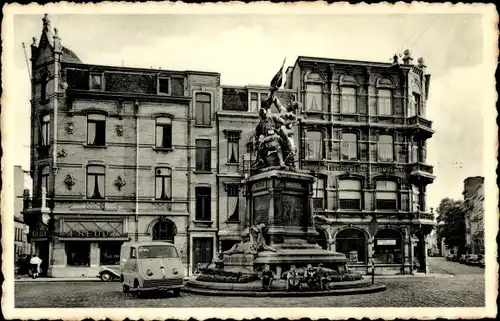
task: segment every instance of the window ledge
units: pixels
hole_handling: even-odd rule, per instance
[[[239,165],[239,162],[226,162],[226,165]]]
[[[193,127],[204,128],[211,128],[214,126],[212,125],[208,125],[198,124],[194,124]]]
[[[85,148],[91,148],[102,149],[106,149],[107,147],[107,145],[92,145],[84,143],[83,146]]]
[[[174,151],[174,148],[171,148],[161,147],[154,146],[151,148],[157,152],[170,152]]]
[[[361,116],[361,114],[359,113],[342,113],[342,112],[338,114],[341,116],[346,116],[350,117],[357,116]]]
[[[198,174],[213,174],[213,171],[196,170],[195,170],[193,173]]]
[[[238,224],[242,222],[239,220],[228,220],[224,223],[231,224]]]

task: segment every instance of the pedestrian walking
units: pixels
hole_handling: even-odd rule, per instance
[[[34,254],[32,258],[30,260],[30,271],[31,269],[33,279],[37,278],[41,272],[41,268],[40,267],[42,263],[42,261],[38,256],[37,254]]]

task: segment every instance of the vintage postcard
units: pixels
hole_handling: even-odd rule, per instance
[[[410,4],[242,3],[207,4],[106,2],[97,4],[4,5],[2,27],[2,107],[1,114],[2,169],[2,271],[4,275],[2,309],[7,319],[119,319],[295,318],[479,318],[496,316],[498,273],[496,236],[498,229],[496,170],[497,142],[495,72],[498,50],[498,15],[493,5]]]

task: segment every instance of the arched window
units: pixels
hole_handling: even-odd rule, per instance
[[[40,135],[41,141],[41,146],[47,146],[49,145],[50,137],[50,121],[51,117],[50,114],[47,114],[42,117],[42,120],[40,129],[41,137]]]
[[[324,111],[323,110],[322,84],[307,84],[306,87],[306,111],[317,112],[319,112]]]
[[[383,229],[378,231],[375,237],[374,252],[373,256],[375,263],[398,264],[402,263],[403,258],[402,245],[402,235],[398,231],[391,229]]]
[[[367,258],[366,245],[366,237],[364,232],[356,229],[345,229],[338,233],[335,241],[336,247],[336,251],[345,254],[351,263],[355,263],[362,262],[366,263]]]
[[[339,201],[340,209],[355,210],[361,210],[361,182],[358,180],[347,179],[343,179],[339,181]]]
[[[165,219],[161,219],[153,226],[152,233],[152,240],[155,241],[166,241],[173,244],[174,243],[174,239],[177,232],[176,226],[175,225],[171,220]]]

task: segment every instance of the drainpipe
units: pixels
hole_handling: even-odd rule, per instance
[[[187,246],[186,251],[187,264],[188,268],[187,275],[189,276],[191,275],[192,267],[190,269],[191,261],[191,248],[190,231],[189,233],[191,218],[191,158],[191,129],[192,123],[191,118],[191,114],[192,102],[187,107],[187,168],[187,209],[188,215],[186,219]]]
[[[135,101],[134,105],[134,109],[136,121],[136,143],[135,150],[136,148],[135,181],[136,181],[135,188],[135,241],[138,242],[139,231],[138,227],[139,213],[138,196],[139,190],[139,124],[140,126],[139,117],[139,102]]]

